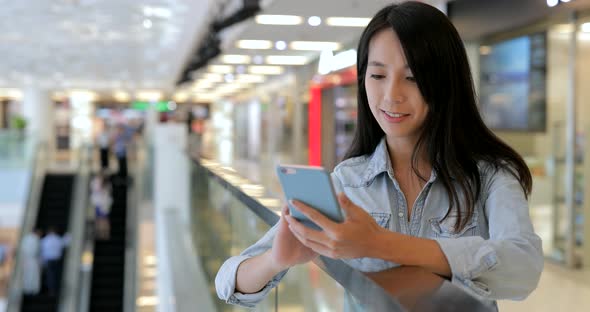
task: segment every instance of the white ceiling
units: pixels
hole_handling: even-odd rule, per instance
[[[28,84],[36,84],[49,89],[85,88],[105,91],[123,89],[157,89],[171,91],[182,67],[222,4],[229,2],[227,8],[242,0],[11,0],[0,0],[0,87],[21,87]],[[314,27],[305,24],[297,26],[269,26],[255,24],[251,19],[224,32],[224,54],[267,54],[300,55],[298,51],[257,51],[236,49],[233,44],[236,39],[292,40],[335,41],[346,44],[357,41],[362,28],[320,26]],[[262,0],[263,14],[282,14],[299,15],[305,18],[314,15],[324,18],[329,16],[370,17],[380,8],[393,1],[386,0]],[[164,9],[164,16],[145,16],[146,7]],[[144,25],[147,18],[152,24],[148,30]]]
[[[190,50],[194,33],[204,19],[202,9],[206,0],[58,0],[22,0],[18,1],[0,0],[0,74],[0,87],[20,87],[27,84],[36,84],[46,88],[82,88],[99,89],[167,87],[171,85],[172,77],[182,64],[183,52]],[[157,8],[165,10],[158,16],[145,16],[145,8]],[[151,21],[151,28],[143,27],[146,19]]]

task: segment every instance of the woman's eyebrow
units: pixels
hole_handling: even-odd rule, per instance
[[[367,64],[370,66],[385,67],[385,64],[382,63],[378,61],[371,61]]]
[[[368,64],[368,66],[385,67],[387,66],[383,63],[378,61],[369,61]],[[410,69],[409,65],[405,64],[404,67],[405,70],[409,70]]]

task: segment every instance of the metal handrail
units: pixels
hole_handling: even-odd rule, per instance
[[[78,155],[78,173],[75,180],[74,195],[71,202],[71,209],[68,232],[71,239],[67,256],[64,260],[64,271],[62,287],[58,308],[59,312],[72,312],[77,311],[77,299],[81,290],[79,277],[83,246],[83,234],[85,231],[85,212],[88,205],[88,188],[89,182],[91,157],[90,146],[82,146]]]
[[[144,145],[140,145],[135,147],[135,157],[140,160],[135,162],[136,166],[130,166],[129,172],[133,182],[133,186],[128,189],[127,208],[127,213],[125,258],[124,281],[123,312],[135,312],[136,308],[137,287],[138,247],[138,216],[137,212],[142,194],[139,184],[143,179],[142,173],[142,169],[145,164],[140,156],[140,152],[144,151]]]
[[[47,166],[47,157],[44,156],[47,152],[47,142],[40,142],[33,148],[34,156],[31,162],[31,176],[29,186],[29,193],[24,213],[16,246],[16,250],[13,269],[10,278],[8,289],[8,294],[6,312],[15,312],[20,311],[22,300],[22,267],[21,263],[22,253],[22,248],[21,243],[24,236],[32,231],[37,217],[41,191]]]

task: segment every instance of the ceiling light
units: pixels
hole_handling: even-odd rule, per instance
[[[223,55],[222,57],[221,55],[221,60],[223,63],[232,64],[246,64],[250,63],[250,56],[246,55]]]
[[[144,6],[143,8],[143,12],[145,16],[150,17],[156,17],[160,18],[167,19],[171,18],[172,14],[171,10],[167,8],[161,7],[156,7]]]
[[[237,47],[243,49],[271,49],[273,45],[272,41],[266,40],[238,40],[236,44]]]
[[[193,88],[203,89],[207,89],[212,87],[215,84],[209,80],[203,79],[198,81],[193,85]]]
[[[173,99],[177,102],[185,102],[188,100],[189,94],[186,92],[178,92],[174,94]],[[147,259],[145,260],[147,261]],[[147,264],[147,262],[145,263]]]
[[[0,89],[0,98],[2,98],[4,97],[9,99],[20,100],[23,98],[23,94],[21,90],[8,88],[9,89]]]
[[[279,75],[283,73],[284,72],[283,67],[279,66],[249,66],[247,71],[251,74],[268,75]]]
[[[372,19],[368,18],[344,17],[328,17],[325,23],[331,26],[352,27],[366,27],[370,21]]]
[[[285,50],[287,46],[286,42],[284,41],[277,41],[275,44],[275,48],[279,50]]]
[[[581,25],[581,29],[583,32],[590,33],[590,23],[584,23]]]
[[[219,95],[215,93],[197,93],[193,98],[194,101],[199,102],[211,102],[217,100],[219,97]]]
[[[97,100],[98,97],[97,94],[91,91],[85,90],[73,90],[69,92],[69,97],[72,99],[76,99],[76,100],[92,102]]]
[[[143,22],[143,24],[144,28],[149,29],[151,28],[153,24],[151,20],[147,19],[146,18]]]
[[[215,73],[207,73],[203,75],[203,77],[204,79],[210,82],[221,82],[223,81],[223,77],[221,74]]]
[[[265,76],[261,75],[245,74],[241,75],[238,75],[235,81],[240,84],[257,83],[261,83],[265,81],[266,80]]]
[[[301,24],[303,19],[299,16],[289,15],[257,15],[255,19],[257,24],[272,25],[297,25]]]
[[[162,92],[158,91],[149,91],[143,90],[145,91],[138,91],[136,94],[136,98],[141,101],[154,101],[152,102],[158,101],[163,97]]]
[[[113,97],[119,102],[127,102],[130,100],[130,96],[127,92],[121,91],[116,91],[115,93],[114,91]]]
[[[225,82],[229,83],[234,81],[235,78],[233,74],[229,73],[230,74],[226,74],[224,77]]]
[[[213,73],[217,73],[224,74],[233,72],[233,66],[227,65],[209,65],[208,68],[209,72]]]
[[[312,16],[308,18],[308,24],[312,26],[319,26],[321,23],[321,18],[317,16]]]
[[[337,42],[332,42],[310,41],[294,41],[289,44],[291,49],[296,50],[320,51],[327,50],[337,50],[341,48],[341,44]]]
[[[305,65],[307,62],[307,58],[304,56],[290,56],[276,55],[266,56],[266,63],[272,65]]]
[[[557,5],[559,1],[560,0],[547,0],[546,2],[549,7],[553,7]]]

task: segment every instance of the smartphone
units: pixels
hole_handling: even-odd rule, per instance
[[[297,200],[306,204],[316,209],[333,221],[341,223],[344,219],[343,214],[338,202],[331,179],[330,175],[321,167],[297,165],[277,165],[277,174],[287,201],[292,200]],[[288,203],[290,213],[293,217],[307,226],[316,229],[321,230],[322,229],[306,217],[293,206]]]

